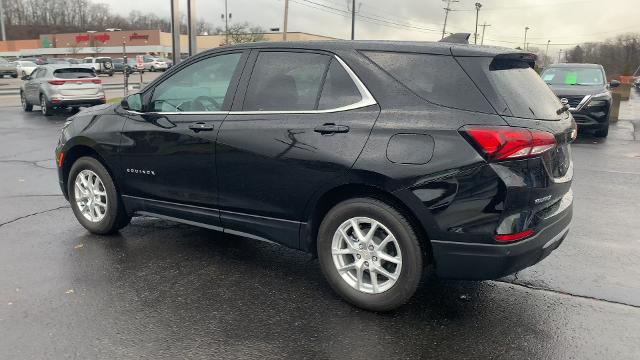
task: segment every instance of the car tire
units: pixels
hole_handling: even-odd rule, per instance
[[[91,233],[103,235],[112,233],[119,230],[129,224],[131,218],[126,212],[124,205],[111,176],[105,167],[96,159],[92,157],[81,157],[75,161],[70,170],[67,182],[68,196],[74,214],[82,226]]]
[[[371,311],[388,311],[403,305],[414,295],[423,274],[423,252],[416,232],[406,217],[395,208],[380,200],[372,198],[353,198],[337,204],[326,214],[319,227],[317,241],[317,252],[321,268],[331,287],[346,300],[356,306]],[[375,225],[377,230],[372,234],[368,233]],[[355,225],[363,236],[358,236]]]
[[[40,101],[41,111],[42,115],[47,116],[51,116],[52,114],[53,109],[50,105],[44,94],[40,94]]]
[[[16,77],[17,79],[18,75],[16,72],[15,74],[11,74],[11,77],[15,79]]]
[[[33,105],[29,103],[23,91],[20,94],[21,99],[21,103],[23,111],[27,112],[31,112],[33,109]]]
[[[156,70],[154,66],[151,66],[150,69],[151,72],[155,72]]]
[[[594,132],[594,136],[600,138],[605,138],[608,136],[609,130],[609,122],[607,121],[600,129]]]

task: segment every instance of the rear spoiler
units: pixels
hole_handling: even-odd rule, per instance
[[[470,36],[470,33],[455,33],[445,37],[438,41],[439,42],[453,43],[462,44],[469,44],[468,40]]]
[[[537,59],[537,55],[532,53],[520,52],[516,52],[512,53],[506,53],[495,55],[490,65],[490,70],[497,70],[504,69],[521,67],[522,63],[528,64],[527,65],[532,68],[535,68],[535,63]]]

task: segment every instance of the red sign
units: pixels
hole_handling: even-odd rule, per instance
[[[76,35],[75,39],[77,44],[78,43],[85,41],[87,42],[91,39],[90,38],[89,34],[83,34],[81,35]]]
[[[138,34],[134,32],[134,33],[129,36],[130,40],[147,40],[149,39],[149,35]]]
[[[103,33],[104,34],[98,34],[94,36],[94,39],[102,43],[106,43],[110,38],[111,37],[107,34]]]

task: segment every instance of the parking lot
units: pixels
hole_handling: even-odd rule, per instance
[[[575,211],[571,232],[560,248],[539,264],[506,279],[480,282],[448,281],[426,276],[416,296],[405,306],[391,313],[377,314],[357,309],[335,296],[323,278],[317,261],[302,253],[273,245],[153,218],[138,217],[117,235],[106,237],[91,235],[76,221],[58,186],[53,151],[66,114],[45,118],[37,112],[23,113],[17,96],[0,98],[0,203],[0,358],[13,359],[49,358],[218,358],[241,359],[301,358],[461,358],[637,359],[640,352],[640,243],[638,209],[640,198],[640,92],[632,90],[632,99],[622,104],[620,121],[613,125],[606,141],[582,133],[573,146]]]

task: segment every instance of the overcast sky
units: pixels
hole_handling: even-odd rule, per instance
[[[543,47],[547,40],[551,40],[550,54],[561,48],[568,48],[579,42],[601,40],[626,32],[640,32],[640,0],[479,0],[482,4],[479,19],[480,24],[485,23],[492,25],[486,28],[485,44],[514,47],[522,46],[525,26],[529,26],[528,41],[531,46]],[[356,0],[359,11],[356,21],[356,39],[438,40],[441,36],[445,3],[441,0]],[[347,39],[350,35],[350,16],[347,12],[347,0],[290,0],[289,19],[289,31],[300,31]],[[228,0],[228,9],[232,14],[232,22],[249,22],[267,29],[274,27],[282,28],[284,0]],[[474,32],[475,22],[475,0],[461,0],[452,3],[447,28],[448,32]],[[160,16],[169,16],[170,0],[109,0],[112,9],[125,15],[134,10],[154,12]],[[223,24],[219,17],[224,11],[224,0],[197,0],[198,16],[218,26]],[[181,10],[186,12],[186,0],[181,0]]]

